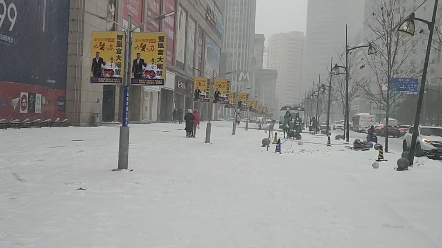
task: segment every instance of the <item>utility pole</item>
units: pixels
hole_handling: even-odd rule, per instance
[[[349,116],[350,112],[349,107],[349,68],[348,57],[349,53],[348,38],[348,25],[346,25],[346,47],[345,45],[346,53],[346,57],[345,61],[346,65],[345,64],[346,74],[346,84],[345,91],[346,89],[345,96],[345,113],[346,111],[345,120],[345,126],[346,132],[345,134],[346,142],[349,143],[349,136],[350,132],[349,131],[350,127],[349,120]]]
[[[129,104],[129,83],[131,79],[131,62],[132,40],[132,17],[130,14],[128,17],[128,27],[125,32],[126,36],[125,60],[126,64],[125,72],[125,76],[123,80],[123,98],[122,123],[120,127],[119,145],[118,162],[118,170],[127,170],[128,168],[129,136],[128,118]]]
[[[317,93],[317,97],[316,112],[316,121],[315,134],[317,134],[318,130],[319,120],[320,116],[319,111],[319,105],[320,97],[319,99],[320,94],[321,80],[320,73],[319,75],[319,80]]]
[[[330,130],[330,120],[331,102],[331,98],[332,80],[332,75],[331,71],[333,70],[333,58],[331,58],[331,64],[329,78],[328,95],[327,119],[327,124],[326,122],[327,127],[326,128],[327,132],[327,136],[329,136]]]
[[[425,84],[427,79],[427,75],[432,44],[434,32],[438,6],[438,0],[435,0],[434,5],[432,20],[431,22],[425,21],[421,19],[415,19],[418,20],[423,21],[428,25],[429,31],[429,35],[424,63],[420,89],[415,118],[414,124],[414,131],[412,137],[411,145],[409,153],[409,165],[413,165],[416,145],[418,134],[419,136],[419,131],[420,117],[423,100],[425,92]]]
[[[211,124],[213,112],[213,99],[215,78],[215,70],[213,70],[211,81],[209,87],[209,115],[206,131],[205,143],[210,143],[211,137]]]

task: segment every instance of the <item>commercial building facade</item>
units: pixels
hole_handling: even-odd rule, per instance
[[[14,5],[20,14],[11,32],[6,24],[0,27],[0,54],[6,54],[5,65],[0,66],[0,119],[44,119],[67,118],[73,125],[89,125],[93,123],[94,116],[98,115],[100,121],[109,122],[117,122],[121,121],[122,97],[121,85],[98,85],[90,83],[91,67],[91,34],[95,31],[122,31],[121,27],[108,19],[127,27],[129,14],[132,16],[133,25],[141,25],[136,31],[145,32],[165,32],[167,41],[167,72],[164,86],[130,86],[129,121],[139,123],[170,120],[173,108],[193,108],[192,92],[194,77],[205,74],[193,69],[197,68],[204,71],[219,70],[219,59],[222,40],[222,15],[216,4],[211,0],[204,1],[186,0],[152,0],[148,1],[112,0],[66,0],[52,1],[36,0],[31,2],[24,0],[12,1],[6,0],[7,7]],[[170,16],[162,20],[143,23],[162,14],[175,11],[175,15]],[[33,65],[24,71],[16,69],[24,60]]]

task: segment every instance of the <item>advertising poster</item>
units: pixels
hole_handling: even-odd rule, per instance
[[[28,93],[28,113],[35,113],[35,102],[36,94],[34,93]]]
[[[161,15],[161,0],[148,0],[147,3],[147,19],[145,20],[150,20]],[[148,32],[159,32],[160,30],[160,25],[158,20],[154,21],[146,22],[145,27],[145,31]]]
[[[132,60],[131,73],[132,77],[131,82],[132,85],[157,86],[165,85],[165,77],[166,73],[165,56],[167,48],[167,41],[165,33],[133,33]]]
[[[229,101],[228,105],[229,107],[233,107],[235,106],[236,98],[235,100],[236,96],[236,93],[235,92],[231,92],[227,94],[228,96],[228,103]]]
[[[57,111],[57,107],[43,103],[41,111],[38,115],[28,112],[28,107],[22,109],[21,103],[22,93],[30,92],[41,94],[47,99],[56,100],[58,96],[65,96],[66,92],[69,23],[70,1],[66,0],[49,1],[45,0],[0,0],[0,59],[0,96],[0,117],[7,119],[18,119],[22,120],[28,118],[32,119],[39,118],[64,118],[64,112]],[[24,98],[27,106],[27,97]]]
[[[184,69],[185,58],[186,32],[186,26],[187,14],[181,6],[178,6],[178,10],[177,8],[178,14],[177,29],[176,44],[176,66],[181,69]]]
[[[200,71],[203,67],[203,50],[204,36],[204,32],[203,30],[199,25],[198,29],[197,36],[196,57],[197,55],[195,68],[200,69]],[[197,70],[195,70],[195,74],[201,76],[202,74],[202,72]]]
[[[246,109],[247,111],[248,105],[247,107],[248,103],[248,93],[238,93],[238,103],[241,103],[241,107],[240,105],[241,110],[245,111]]]
[[[35,113],[39,113],[38,114],[42,112],[42,95],[40,94],[36,94],[35,99]]]
[[[222,16],[221,12],[216,6],[213,0],[204,0],[206,1],[202,1],[202,4],[205,9],[205,14],[206,20],[212,27],[216,32],[219,37],[222,38],[223,31]]]
[[[92,40],[91,47],[91,74],[90,81],[91,83],[106,84],[121,84],[123,80],[124,64],[124,49],[125,45],[124,34],[123,32],[92,32],[91,39]]]
[[[220,57],[221,50],[215,43],[208,35],[206,35],[205,44],[205,66],[204,68],[205,74],[212,75],[214,70],[215,71],[215,75],[219,75],[219,71]]]
[[[22,92],[20,92],[19,105],[20,103],[20,113],[28,113],[28,93]]]
[[[187,37],[186,48],[185,71],[190,74],[194,76],[193,68],[194,68],[195,48],[195,44],[196,26],[196,22],[189,16],[187,24]]]
[[[167,48],[167,64],[173,65],[174,59],[174,31],[175,15],[172,15],[165,18],[163,24],[164,22],[164,26],[163,29],[166,34],[168,47]],[[168,13],[176,11],[175,10],[176,0],[164,0],[164,13]]]
[[[130,14],[132,17],[132,28],[133,28],[142,22],[142,13],[143,1],[141,0],[123,0],[123,27],[127,28],[128,26],[128,18]],[[138,28],[134,31],[139,32],[140,32],[140,28]]]
[[[209,101],[210,87],[209,83],[209,79],[204,77],[196,77],[194,83],[194,101],[208,102]]]
[[[227,79],[222,79],[218,78],[220,79],[215,79],[214,90],[214,102],[224,104],[229,104],[228,94],[230,93],[230,81]]]
[[[257,110],[258,105],[258,101],[256,100],[249,100],[249,107],[251,111],[256,112]]]

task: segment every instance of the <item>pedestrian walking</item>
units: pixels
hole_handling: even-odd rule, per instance
[[[175,123],[177,119],[177,109],[175,108],[172,113],[172,122]]]
[[[183,110],[182,108],[178,108],[177,113],[178,123],[181,124],[182,124],[183,116]]]
[[[200,116],[197,109],[194,109],[193,112],[194,117],[193,128],[193,137],[195,138],[196,133],[196,129],[199,128],[200,122]]]
[[[189,138],[193,136],[193,125],[195,118],[192,112],[194,112],[190,109],[188,109],[188,111],[186,115],[184,117],[185,123],[186,137]]]

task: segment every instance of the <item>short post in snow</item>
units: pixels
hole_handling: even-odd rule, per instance
[[[330,135],[328,135],[327,142],[327,146],[330,147],[331,145],[331,140]]]
[[[281,154],[281,141],[282,140],[278,139],[276,144],[275,153],[277,153]]]

